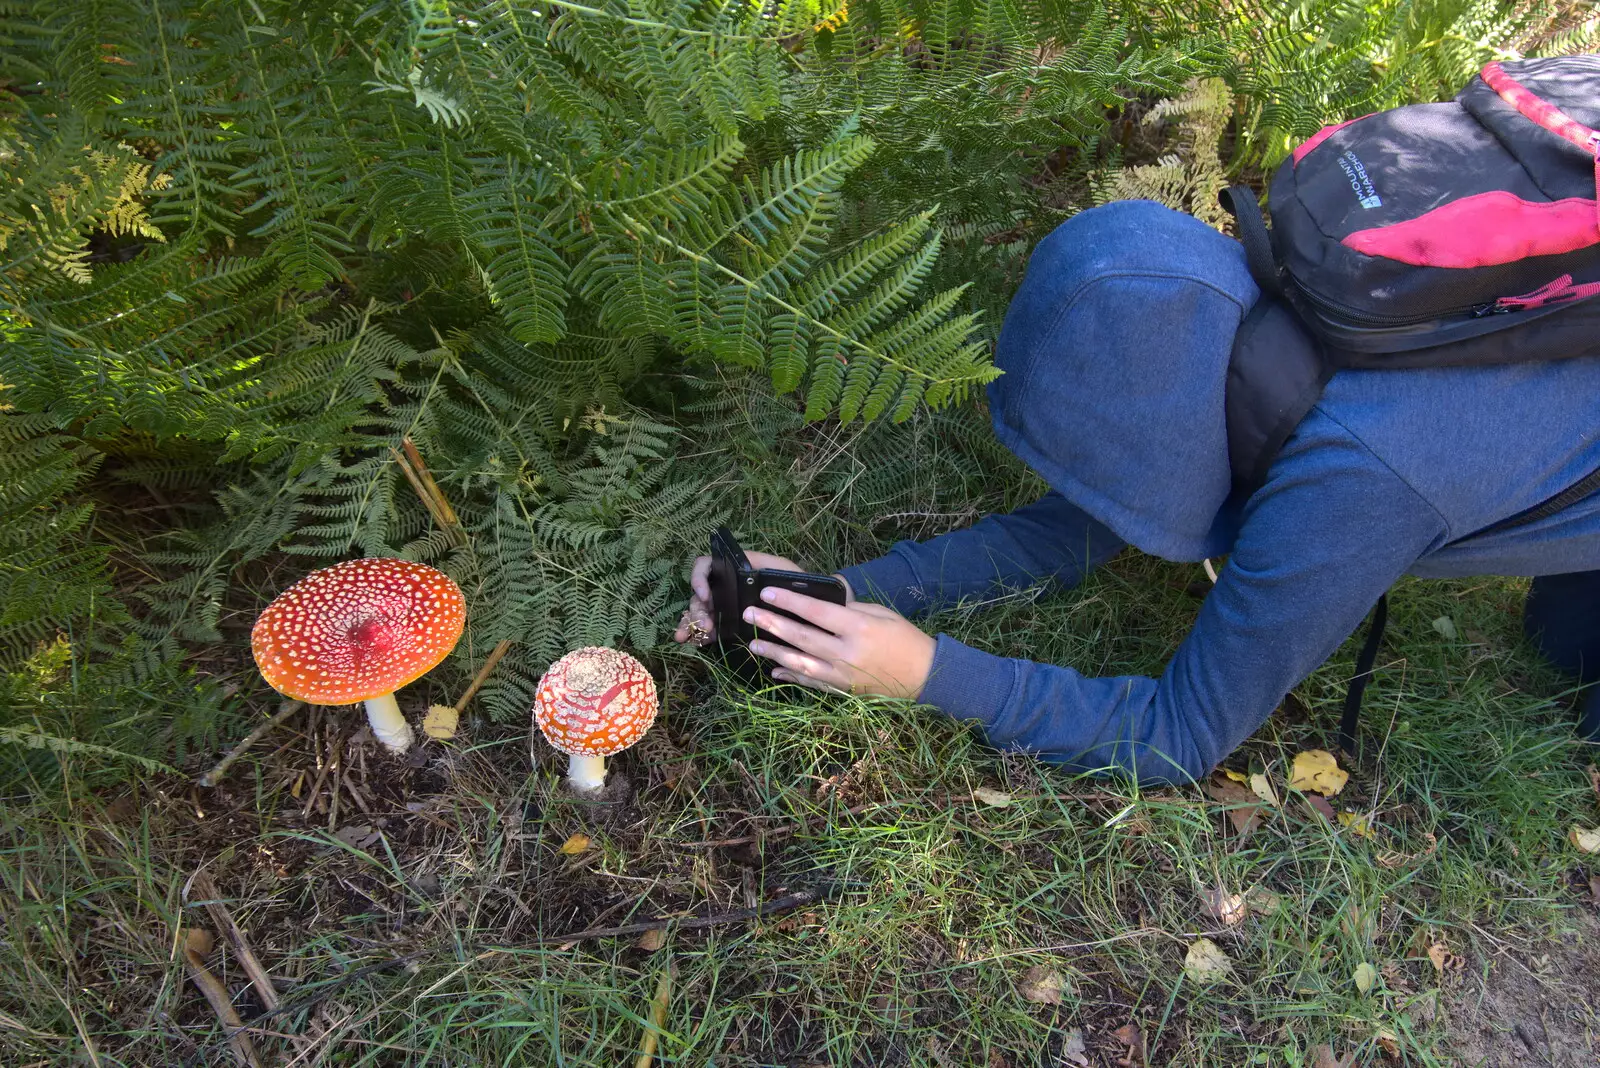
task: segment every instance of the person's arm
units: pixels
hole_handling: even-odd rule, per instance
[[[1381,594],[1431,547],[1449,539],[1446,525],[1438,513],[1353,439],[1345,449],[1325,446],[1313,455],[1281,458],[1272,483],[1250,501],[1234,552],[1201,609],[1197,622],[1160,679],[1140,677],[1088,678],[1069,668],[994,656],[940,634],[919,700],[960,719],[975,721],[992,744],[1086,771],[1123,771],[1147,785],[1190,781],[1204,775],[1262,724],[1290,689],[1323,662],[1356,627]]]
[[[1039,500],[1008,514],[987,516],[973,526],[921,542],[901,541],[878,559],[840,571],[857,597],[884,604],[907,616],[952,605],[966,599],[989,597],[1000,590],[1024,588],[1047,581],[1066,588],[1077,584],[1088,572],[1116,555],[1125,545],[1115,534],[1052,490]]]

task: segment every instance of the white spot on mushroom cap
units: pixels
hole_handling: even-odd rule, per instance
[[[587,647],[567,654],[551,666],[539,682],[532,717],[553,747],[571,755],[604,756],[619,752],[637,743],[652,726],[658,710],[658,696],[653,678],[639,661],[627,653],[603,647]]]
[[[464,627],[465,603],[459,587],[447,575],[423,564],[389,557],[346,561],[310,574],[284,591],[259,617],[252,631],[252,648],[259,668],[270,685],[289,696],[315,704],[346,704],[393,692],[436,666],[454,647]],[[284,660],[304,671],[290,672],[284,668]]]

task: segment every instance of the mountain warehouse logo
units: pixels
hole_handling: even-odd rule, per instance
[[[1382,202],[1364,165],[1353,151],[1346,151],[1338,160],[1338,164],[1345,174],[1362,207],[1369,210],[1381,206]]]

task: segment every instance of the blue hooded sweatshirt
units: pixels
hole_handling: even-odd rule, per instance
[[[1262,724],[1290,689],[1331,656],[1397,578],[1562,574],[1600,569],[1600,493],[1536,524],[1478,537],[1474,533],[1545,501],[1600,466],[1600,359],[1590,357],[1498,367],[1338,372],[1271,467],[1266,483],[1246,500],[1232,499],[1224,411],[1225,372],[1235,330],[1258,296],[1239,244],[1192,218],[1149,201],[1111,203],[1072,217],[1038,245],[1002,328],[989,398],[996,435],[1053,487],[1039,502],[923,543],[900,542],[881,558],[843,571],[855,592],[909,615],[1042,582],[1068,587],[1127,545],[1174,562],[1229,556],[1188,635],[1161,677],[1090,678],[1069,667],[994,656],[940,634],[922,702],[979,725],[991,743],[1081,770],[1128,772],[1145,784],[1191,781],[1204,775]]]

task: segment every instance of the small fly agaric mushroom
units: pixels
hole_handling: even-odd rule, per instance
[[[466,604],[458,585],[444,573],[419,563],[387,557],[346,561],[312,573],[285,590],[259,617],[252,631],[252,650],[265,680],[284,695],[312,704],[333,705],[364,701],[372,732],[393,753],[405,753],[414,739],[411,728],[400,712],[393,693],[434,668],[454,647],[463,631]]]
[[[578,792],[597,792],[605,783],[605,757],[627,749],[641,739],[653,724],[659,706],[654,680],[644,666],[632,655],[604,647],[587,647],[571,652],[554,663],[540,680],[533,710],[533,718],[553,748],[570,755],[568,782]]]

